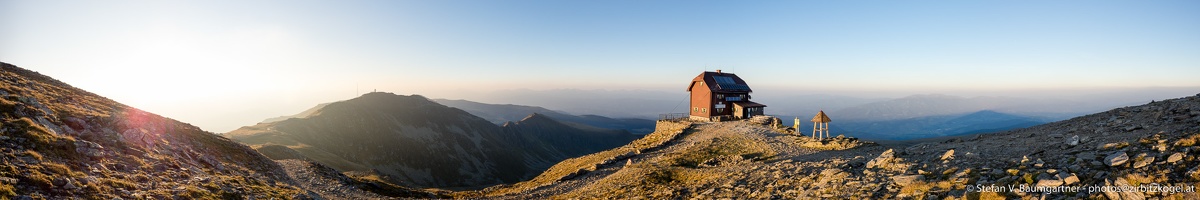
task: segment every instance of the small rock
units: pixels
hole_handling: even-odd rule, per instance
[[[994,182],[1000,184],[1005,184],[1013,182],[1013,181],[1019,179],[1014,176],[1008,176],[1001,178]]]
[[[1133,191],[1117,191],[1105,192],[1105,195],[1110,199],[1125,199],[1142,200],[1146,198],[1143,193],[1135,190]],[[1110,182],[1107,179],[1106,182],[1109,186],[1116,186],[1129,188],[1133,188],[1132,184],[1128,183],[1128,181],[1123,178],[1117,178],[1117,180]]]
[[[1041,179],[1037,182],[1036,186],[1043,187],[1052,187],[1064,185],[1063,184],[1064,181],[1055,179]]]
[[[1082,171],[1082,166],[1078,165],[1072,165],[1067,168],[1071,171],[1069,172],[1080,172],[1081,169]]]
[[[943,160],[948,160],[953,159],[954,151],[954,149],[950,149],[943,154],[940,159]]]
[[[69,190],[73,190],[80,189],[74,183],[69,182],[63,186],[63,189]]]
[[[1111,166],[1116,166],[1121,165],[1125,163],[1129,160],[1129,156],[1124,152],[1117,152],[1106,157],[1104,161],[1106,165]]]
[[[1076,184],[1080,182],[1079,178],[1073,173],[1064,177],[1061,177],[1064,185],[1072,185]]]
[[[924,181],[924,175],[897,175],[890,178],[892,179],[894,184],[903,186],[904,185],[908,185],[918,181]]]
[[[18,179],[9,177],[0,177],[0,184],[6,184],[13,185],[17,183]]]
[[[1161,143],[1152,147],[1152,149],[1156,150],[1160,152],[1165,152],[1169,150],[1167,145],[1165,144],[1161,144]]]
[[[1183,153],[1176,152],[1168,157],[1166,161],[1169,163],[1174,163],[1180,161],[1184,157]]]
[[[1155,157],[1145,157],[1143,160],[1135,162],[1133,167],[1136,168],[1141,168],[1146,166],[1151,163],[1155,160]]]
[[[71,180],[68,178],[61,177],[57,177],[52,180],[52,184],[56,186],[64,186],[70,184],[71,184]]]
[[[86,185],[90,183],[99,183],[97,178],[93,176],[88,176],[78,180],[80,183],[78,184],[85,185]]]

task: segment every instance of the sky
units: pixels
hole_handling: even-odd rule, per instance
[[[210,131],[224,132],[271,117],[294,114],[319,103],[343,100],[373,90],[441,98],[462,98],[493,91],[529,89],[638,90],[682,92],[686,82],[703,70],[720,70],[737,73],[758,91],[766,90],[817,93],[853,93],[860,96],[897,97],[909,94],[938,93],[968,95],[1085,89],[1200,86],[1200,1],[668,1],[222,1],[58,1],[0,0],[0,60],[41,73],[126,104],[200,126]]]

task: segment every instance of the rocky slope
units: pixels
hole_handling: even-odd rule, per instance
[[[133,108],[71,86],[46,76],[5,63],[0,64],[0,164],[0,198],[37,199],[95,198],[99,199],[188,198],[308,198],[308,193],[296,186],[279,165],[244,145],[202,130],[194,126]]]
[[[638,198],[691,198],[880,199],[903,198],[936,199],[995,199],[1018,198],[1070,199],[1085,198],[1132,199],[1155,198],[1198,198],[1195,187],[1200,186],[1200,150],[1196,145],[1200,140],[1200,95],[1154,102],[1146,105],[1127,107],[1022,129],[909,145],[880,145],[842,137],[820,140],[784,133],[777,129],[746,121],[695,124],[662,122],[672,126],[684,126],[677,131],[660,130],[634,142],[629,146],[572,159],[560,163],[533,180],[471,192],[455,193],[462,197],[484,197],[506,199],[551,198],[619,199]],[[1100,186],[1170,186],[1182,191],[1102,191]],[[633,148],[640,143],[662,143],[650,148]],[[842,148],[813,148],[834,146]]]
[[[226,134],[226,136],[247,144],[258,146],[281,145],[294,150],[306,158],[345,172],[355,171],[376,173],[399,184],[409,186],[449,188],[460,187],[475,187],[514,182],[530,177],[563,159],[615,147],[637,138],[625,131],[601,129],[556,121],[541,115],[532,115],[521,121],[499,126],[461,110],[438,104],[420,96],[404,96],[387,93],[369,93],[358,98],[328,104],[309,116],[245,127]],[[282,151],[259,148],[260,152],[279,158],[294,158],[294,155],[269,153]]]

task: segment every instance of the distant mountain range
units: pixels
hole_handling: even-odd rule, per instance
[[[661,114],[673,112],[683,112],[688,108],[685,101],[688,97],[682,85],[677,92],[669,92],[645,90],[588,90],[572,89],[538,90],[519,89],[488,92],[465,96],[461,98],[479,102],[506,104],[534,105],[570,114],[579,115],[586,114],[604,116],[616,118],[629,118],[656,119]]]
[[[982,133],[995,132],[1027,127],[1043,124],[1049,122],[1030,117],[1008,114],[986,110],[963,115],[944,115],[892,120],[874,121],[857,121],[851,120],[838,123],[838,127],[845,131],[845,134],[856,137],[871,139],[902,140],[947,136]]]
[[[437,103],[452,107],[461,109],[496,124],[504,124],[510,122],[520,121],[531,114],[536,113],[564,122],[572,122],[601,128],[626,130],[632,133],[644,135],[654,131],[655,120],[636,118],[623,118],[617,119],[596,115],[572,115],[540,107],[506,104],[488,104],[465,100],[432,99]]]
[[[884,139],[910,138],[909,130],[902,130],[891,133],[868,127],[850,127],[846,125],[860,125],[898,123],[902,120],[921,121],[922,130],[943,130],[928,135],[953,135],[973,133],[977,130],[965,130],[954,127],[967,126],[993,127],[993,122],[976,121],[979,125],[947,125],[952,127],[936,127],[940,124],[923,124],[934,119],[949,119],[983,111],[990,111],[1016,117],[1027,118],[1025,122],[1043,122],[1060,120],[1122,106],[1136,105],[1156,100],[1192,94],[1200,88],[1190,87],[1164,87],[1094,90],[1083,89],[1056,91],[1032,91],[1021,93],[1003,93],[1010,96],[988,96],[966,97],[938,94],[911,95],[899,98],[868,98],[848,96],[765,90],[758,91],[752,95],[756,101],[767,105],[766,114],[783,118],[786,125],[791,125],[796,116],[802,119],[801,131],[812,130],[808,121],[817,111],[824,110],[834,121],[831,125],[832,133],[870,133],[868,137],[880,137]],[[473,101],[515,103],[539,106],[522,112],[506,113],[445,102],[443,103],[464,109],[498,124],[518,118],[529,112],[557,112],[565,115],[588,116],[583,114],[596,114],[614,118],[657,119],[657,115],[674,112],[684,112],[678,107],[687,108],[686,93],[681,90],[677,92],[634,90],[518,90],[493,91],[469,97]],[[592,125],[599,127],[625,129],[640,134],[637,128],[621,127],[627,123],[571,119],[553,114],[547,114],[556,119]],[[506,108],[501,110],[524,110],[521,108]],[[489,105],[503,107],[502,103]],[[893,138],[888,135],[905,135]],[[995,131],[1009,130],[1000,128]]]
[[[967,98],[955,96],[935,94],[916,95],[895,99],[870,103],[842,109],[835,111],[842,119],[868,121],[908,119],[921,117],[944,116],[950,116],[989,110],[998,112],[1011,113],[1028,116],[1045,118],[1049,120],[1059,120],[1087,113],[1082,110],[1094,109],[1076,102],[1064,100],[1050,100],[1004,97],[979,97]]]
[[[442,105],[420,96],[404,96],[378,92],[365,94],[361,97],[320,106],[309,115],[245,127],[225,134],[237,141],[255,146],[282,145],[292,149],[307,158],[342,171],[369,171],[392,177],[409,185],[425,187],[477,187],[518,181],[530,177],[560,160],[626,144],[639,137],[623,130],[604,129],[570,122],[562,122],[542,114],[530,114],[518,121],[506,123],[500,126],[462,110]],[[273,155],[264,151],[270,157],[294,157],[294,155]]]

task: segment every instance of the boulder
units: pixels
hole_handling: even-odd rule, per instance
[[[942,160],[949,160],[954,158],[954,149],[951,149],[947,151],[939,158]]]
[[[204,156],[200,156],[200,161],[217,169],[221,171],[224,171],[225,169],[221,162],[220,162],[211,155],[202,155]]]
[[[1170,163],[1174,163],[1179,161],[1182,160],[1184,156],[1183,153],[1176,152],[1168,157],[1166,161],[1166,162]]]
[[[1075,135],[1073,136],[1066,141],[1067,145],[1071,146],[1075,146],[1079,144],[1080,142],[1080,137],[1077,135]]]
[[[1141,168],[1146,166],[1153,162],[1155,159],[1155,157],[1145,157],[1142,160],[1135,162],[1133,167],[1136,168]]]
[[[891,163],[895,161],[894,153],[893,149],[889,149],[880,154],[881,155],[876,158],[869,161],[866,165],[867,168],[885,168]]]
[[[1111,199],[1121,199],[1140,200],[1144,200],[1145,198],[1144,194],[1135,190],[1136,191],[1104,191],[1105,196]],[[1118,178],[1114,181],[1105,180],[1107,186],[1129,187],[1133,187],[1128,181],[1123,178]]]
[[[73,181],[69,178],[63,177],[57,177],[52,180],[52,184],[56,186],[62,187],[66,187],[69,185],[73,185]]]
[[[1064,180],[1052,179],[1040,179],[1036,184],[1036,186],[1041,187],[1053,187],[1060,186],[1064,184]]]
[[[19,179],[8,177],[0,177],[0,184],[10,184],[8,185],[16,184],[18,180]]]
[[[75,143],[76,148],[76,152],[85,155],[92,157],[98,157],[103,156],[103,151],[104,147],[96,143],[80,139],[78,139]]]
[[[1068,175],[1062,176],[1062,174],[1060,174],[1060,178],[1062,179],[1064,185],[1072,185],[1076,184],[1080,182],[1079,178],[1073,173]]]
[[[924,181],[924,175],[899,175],[895,176],[892,176],[891,178],[894,184],[902,186],[907,185],[914,183],[918,181]]]
[[[1121,165],[1125,163],[1129,160],[1129,156],[1124,152],[1117,152],[1106,157],[1103,163],[1109,166],[1116,166]]]

